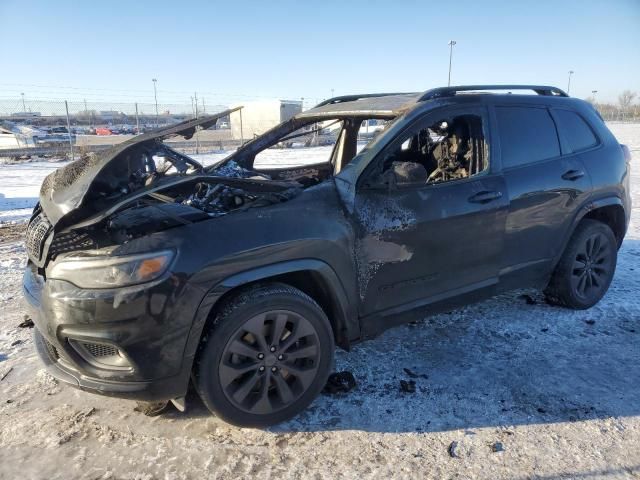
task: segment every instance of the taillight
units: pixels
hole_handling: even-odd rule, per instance
[[[626,162],[629,163],[631,162],[631,154],[630,150],[627,145],[622,144],[619,146],[621,146],[624,156]]]

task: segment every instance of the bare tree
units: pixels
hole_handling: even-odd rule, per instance
[[[624,90],[618,97],[618,102],[619,104],[622,109],[628,109],[633,101],[636,97],[636,93],[629,90]]]
[[[593,96],[586,97],[584,100],[589,103],[590,103],[595,106],[596,102],[596,100],[595,96],[591,95]]]

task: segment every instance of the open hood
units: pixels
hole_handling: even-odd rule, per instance
[[[62,223],[67,224],[80,220],[108,206],[122,196],[149,185],[152,176],[156,174],[151,155],[160,151],[172,158],[171,162],[179,173],[202,173],[202,166],[188,157],[176,152],[161,142],[166,139],[175,136],[181,136],[187,139],[191,138],[199,127],[206,129],[214,125],[217,120],[242,107],[238,107],[212,115],[199,118],[156,130],[134,137],[103,152],[88,155],[53,172],[45,178],[40,191],[40,205],[52,226],[64,219]]]

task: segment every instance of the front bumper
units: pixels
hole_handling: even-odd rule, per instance
[[[50,280],[45,282],[30,263],[25,270],[23,281],[24,294],[30,314],[36,326],[35,343],[38,354],[49,372],[58,379],[80,389],[99,394],[146,401],[165,400],[183,396],[187,392],[193,357],[184,354],[193,318],[193,311],[181,304],[178,293],[184,288],[176,288],[176,282],[171,273],[152,283],[139,286],[105,290],[92,290],[80,289],[64,281]],[[101,364],[103,352],[116,353],[121,361],[118,366]],[[80,346],[98,346],[87,349]]]

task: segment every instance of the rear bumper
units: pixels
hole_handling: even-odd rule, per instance
[[[93,291],[79,289],[65,282],[45,281],[28,265],[23,276],[23,290],[29,312],[36,326],[34,334],[37,353],[51,375],[63,382],[86,391],[99,394],[145,401],[166,400],[186,395],[193,359],[184,357],[185,347],[193,317],[185,310],[180,318],[173,317],[176,312],[166,296],[175,294],[175,286],[168,277],[151,284],[134,288]],[[122,363],[118,367],[102,364],[100,356],[94,358],[78,345],[97,345],[117,354]]]

